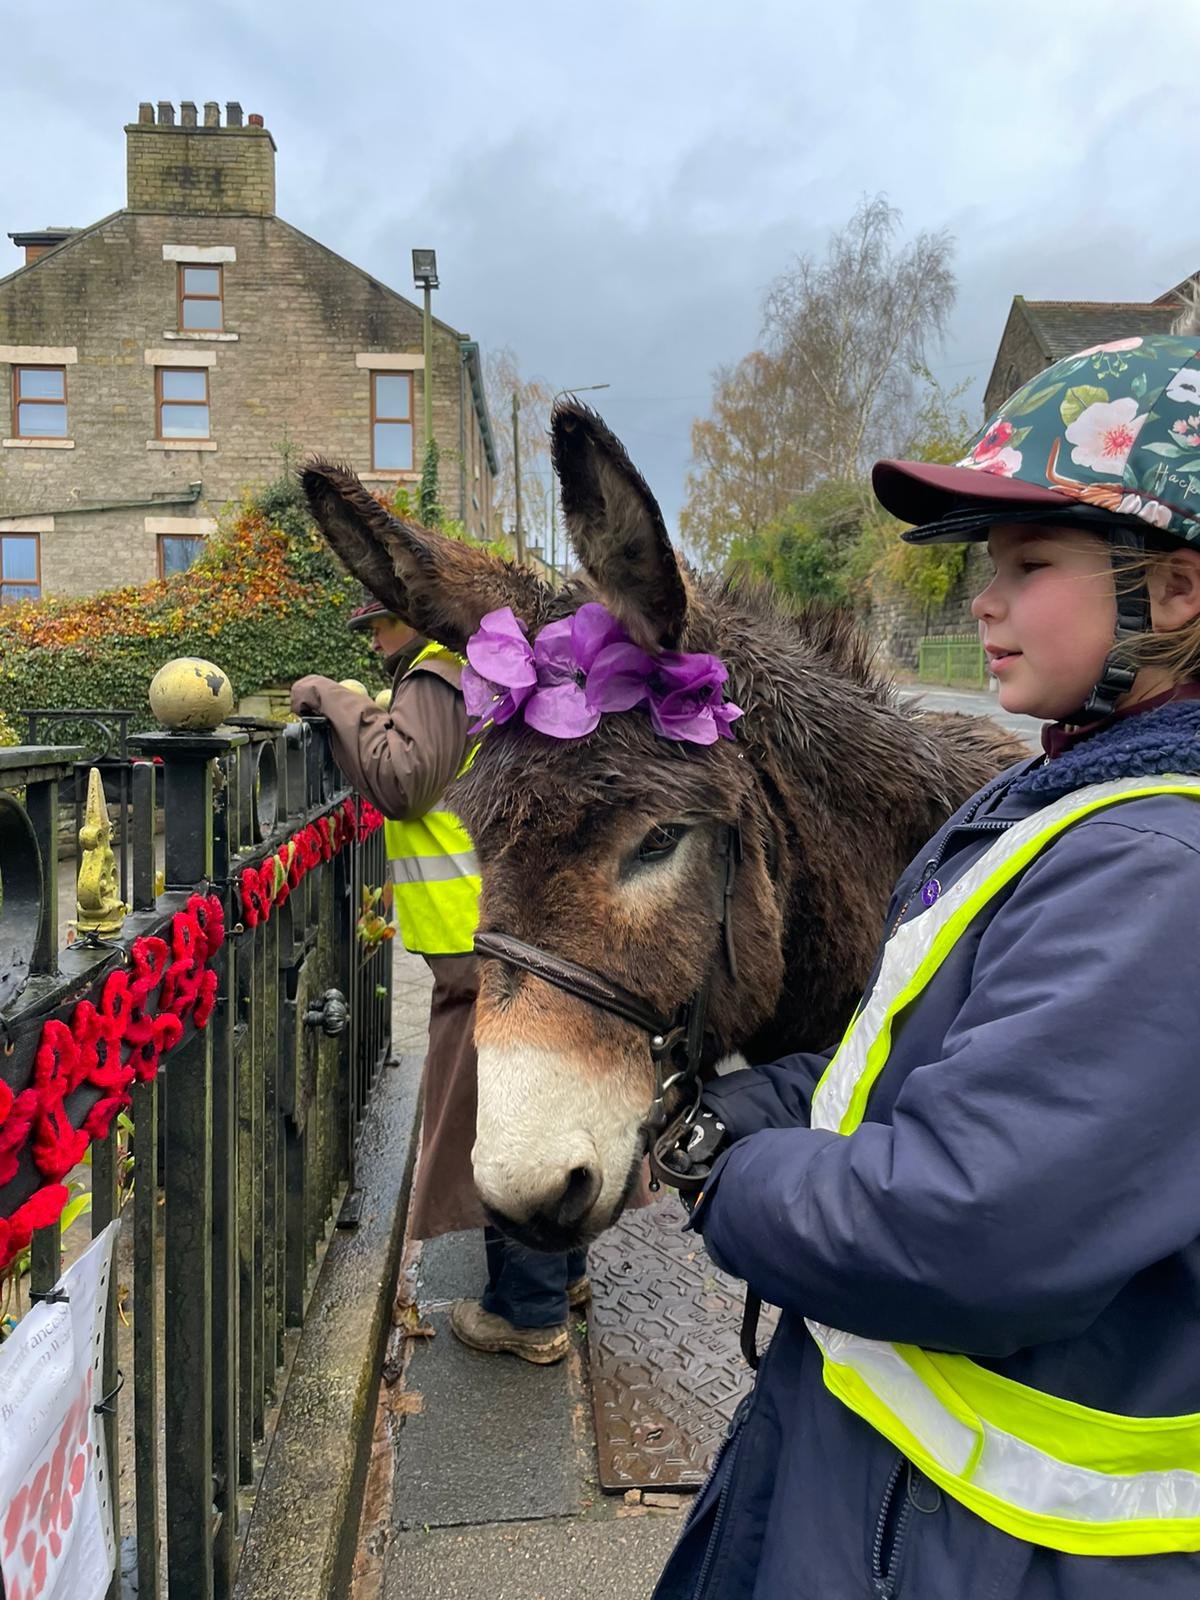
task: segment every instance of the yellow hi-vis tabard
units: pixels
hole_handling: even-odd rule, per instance
[[[806,1324],[822,1353],[826,1387],[893,1444],[946,1493],[1004,1532],[1036,1544],[1072,1554],[1114,1556],[1200,1550],[1200,1414],[1146,1418],[1096,1411],[1004,1378],[963,1356],[864,1338],[810,1321]],[[894,1021],[921,994],[973,919],[1066,829],[1096,812],[1139,797],[1176,794],[1200,800],[1200,779],[1173,776],[1132,778],[1081,788],[1010,827],[932,907],[898,928],[887,943],[877,982],[862,1004],[814,1093],[810,1126],[849,1135],[861,1124],[868,1095],[888,1060]]]
[[[449,810],[434,810],[413,821],[384,820],[385,849],[392,865],[396,914],[401,938],[407,950],[427,955],[470,954],[478,921],[480,886],[479,867],[472,840],[457,817]],[[431,657],[461,665],[461,658],[433,642],[416,655],[409,672]],[[470,767],[479,745],[473,743],[460,769],[460,775]]]

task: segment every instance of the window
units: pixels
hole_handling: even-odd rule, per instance
[[[205,542],[204,536],[160,535],[158,539],[158,571],[161,579],[189,570],[204,550]]]
[[[25,439],[68,438],[65,367],[13,366],[13,432],[15,437]]]
[[[377,469],[392,470],[413,470],[413,382],[411,373],[388,373],[376,372],[371,374],[372,466]]]
[[[201,266],[180,264],[178,271],[178,326],[181,331],[218,332],[223,329],[223,266]]]
[[[156,369],[156,395],[159,438],[207,440],[210,436],[208,373],[206,368],[191,369],[161,367]]]
[[[40,599],[40,559],[39,538],[37,534],[16,534],[0,533],[0,605],[26,599]]]

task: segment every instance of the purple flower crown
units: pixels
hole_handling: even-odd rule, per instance
[[[468,642],[461,684],[467,711],[475,719],[472,734],[489,724],[500,725],[520,713],[528,726],[553,738],[572,739],[592,733],[604,713],[627,711],[645,704],[654,730],[664,738],[706,745],[733,736],[730,726],[744,712],[723,698],[726,668],[716,655],[665,651],[654,657],[631,642],[622,625],[600,603],[587,603],[572,616],[544,626],[530,645],[525,624],[507,607],[487,613]]]

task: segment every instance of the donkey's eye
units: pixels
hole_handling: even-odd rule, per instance
[[[663,860],[672,854],[689,829],[685,823],[655,824],[647,834],[638,847],[635,858],[638,863],[649,863]]]

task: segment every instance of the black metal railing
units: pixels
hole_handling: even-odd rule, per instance
[[[104,1421],[117,1543],[135,1541],[138,1600],[223,1600],[231,1591],[273,1410],[283,1395],[291,1337],[305,1317],[316,1261],[332,1220],[353,1226],[355,1146],[378,1073],[390,1052],[391,946],[364,946],[355,934],[365,886],[382,885],[386,869],[381,832],[368,833],[332,760],[323,723],[274,725],[238,718],[212,732],[129,736],[129,913],[118,937],[59,948],[57,833],[60,793],[75,780],[80,748],[0,748],[0,1078],[15,1095],[32,1083],[35,1055],[47,1021],[71,1019],[82,999],[100,1005],[110,974],[132,970],[138,940],[168,939],[195,895],[219,897],[228,936],[207,964],[216,975],[216,1002],[205,1026],[194,1011],[155,1075],[131,1084],[129,1113],[90,1146],[93,1237],[126,1205],[115,1278],[128,1278],[128,1294],[109,1296],[104,1394],[124,1384]],[[35,1297],[52,1288],[62,1269],[62,1237],[57,1223],[33,1234],[28,1288]],[[27,1146],[13,1178],[0,1189],[0,1217],[8,1217],[46,1182]],[[322,827],[326,850],[287,888],[288,841]],[[247,870],[272,886],[269,916],[245,916],[241,887]],[[165,891],[155,894],[155,819],[157,798],[165,801]],[[68,1121],[79,1127],[96,1096],[83,1087],[63,1102]],[[121,1437],[132,1438],[132,1461],[119,1460]]]
[[[70,777],[69,792],[64,792],[61,802],[73,812],[73,838],[77,839],[82,822],[88,775],[93,765],[100,770],[114,825],[113,849],[116,856],[122,901],[130,904],[132,772],[135,760],[130,747],[130,728],[137,715],[129,710],[26,708],[20,714],[25,718],[29,746],[71,746],[77,755]]]

